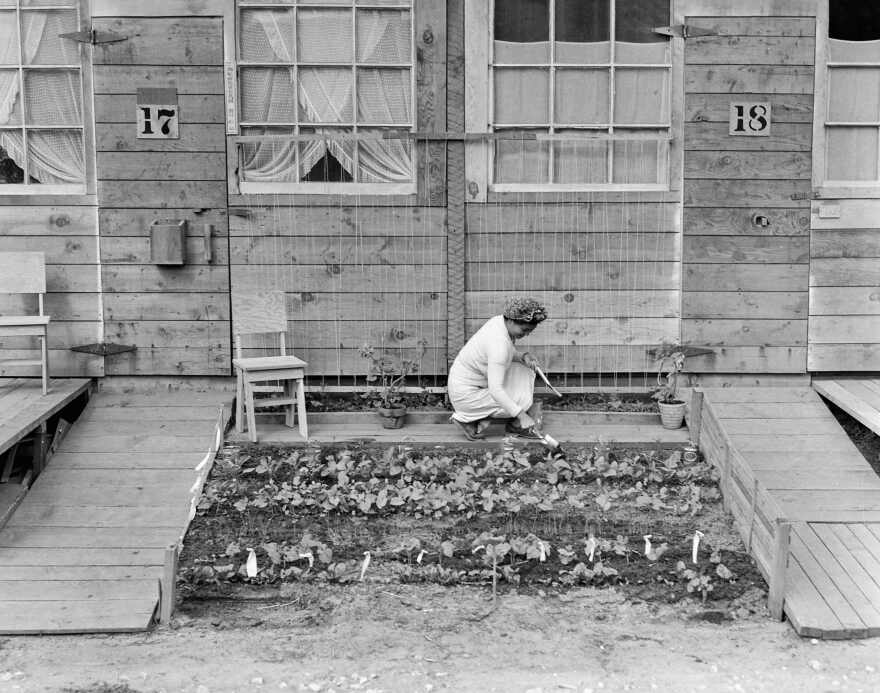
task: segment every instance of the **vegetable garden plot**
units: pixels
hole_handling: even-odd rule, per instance
[[[226,447],[219,455],[184,544],[180,573],[184,589],[203,595],[222,593],[237,583],[261,585],[298,581],[358,582],[365,581],[552,587],[617,585],[635,599],[672,602],[688,596],[716,602],[729,601],[764,584],[722,508],[716,478],[706,462],[684,463],[680,451],[619,450],[602,447],[572,450],[566,460],[516,447],[508,440],[495,452],[448,448],[375,447],[290,449],[265,446]]]

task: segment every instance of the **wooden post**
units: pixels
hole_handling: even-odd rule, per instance
[[[179,546],[175,543],[168,546],[165,551],[163,573],[160,582],[160,605],[159,622],[163,624],[169,624],[174,609],[176,596],[176,576]]]
[[[721,470],[721,478],[720,483],[721,487],[723,508],[728,512],[730,509],[730,501],[729,496],[730,492],[731,468],[731,456],[730,447],[727,442],[722,442],[722,446],[720,464]]]
[[[690,439],[699,450],[700,447],[700,440],[701,422],[704,392],[698,385],[692,392],[688,424],[690,435]]]
[[[753,485],[753,495],[751,501],[751,505],[748,538],[746,547],[749,552],[751,551],[752,537],[755,520],[758,490],[758,481],[756,478]]]
[[[777,518],[774,536],[774,553],[769,582],[768,608],[772,617],[778,620],[783,620],[784,612],[785,582],[789,555],[791,523],[783,518]]]

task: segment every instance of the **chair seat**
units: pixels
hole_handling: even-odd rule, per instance
[[[274,356],[268,357],[238,358],[233,359],[233,366],[247,371],[257,371],[296,368],[303,368],[307,366],[307,362],[293,356]]]
[[[27,315],[25,316],[0,316],[0,327],[13,326],[27,326],[48,325],[50,321],[50,316],[32,315]]]

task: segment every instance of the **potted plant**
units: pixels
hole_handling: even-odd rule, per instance
[[[672,429],[680,428],[683,422],[686,408],[685,401],[678,399],[677,393],[679,376],[683,368],[685,356],[680,350],[661,357],[659,364],[657,376],[657,385],[652,393],[652,398],[658,402],[662,424],[665,428]]]
[[[364,344],[360,349],[360,355],[369,361],[367,377],[367,382],[378,384],[378,400],[376,405],[384,428],[395,429],[403,426],[406,414],[406,409],[401,388],[404,384],[407,376],[418,372],[419,363],[417,359],[412,359],[395,356],[379,351],[371,344]]]

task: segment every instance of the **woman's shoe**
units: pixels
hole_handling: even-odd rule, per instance
[[[523,428],[511,422],[506,425],[505,429],[507,433],[514,435],[520,438],[534,440],[542,440],[542,436],[536,431],[534,427]]]
[[[477,424],[474,422],[461,422],[451,417],[450,421],[458,426],[462,431],[467,439],[473,441],[482,439],[483,435],[477,432]]]

